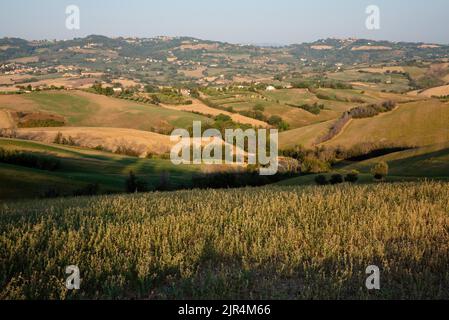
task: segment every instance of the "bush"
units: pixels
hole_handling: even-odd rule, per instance
[[[169,172],[163,172],[160,174],[159,181],[159,182],[156,188],[157,191],[168,191],[171,189],[170,180],[170,176]]]
[[[340,174],[334,174],[331,176],[330,183],[333,185],[340,184],[344,182],[343,176]]]
[[[388,174],[389,170],[389,168],[388,164],[384,161],[377,163],[371,170],[371,172],[375,180],[381,180],[385,179]]]
[[[125,183],[126,191],[127,193],[131,193],[144,192],[148,191],[147,183],[137,178],[133,171],[130,171]]]
[[[269,124],[276,127],[281,131],[285,131],[289,129],[289,124],[283,120],[280,116],[274,115],[268,119],[268,124]]]
[[[356,170],[354,170],[347,174],[346,173],[345,180],[347,182],[354,183],[358,181],[359,177],[359,172]]]
[[[54,171],[60,168],[60,160],[49,156],[19,151],[11,151],[1,148],[0,149],[0,163],[5,163],[20,166],[32,168],[40,170]]]
[[[125,146],[126,145],[121,145],[119,146],[118,146],[114,153],[122,155],[124,155],[132,157],[139,157],[141,153],[139,151],[135,150],[131,147]]]
[[[315,178],[315,183],[318,185],[327,185],[329,183],[326,176],[324,175],[317,175]]]

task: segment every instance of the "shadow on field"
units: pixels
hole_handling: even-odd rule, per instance
[[[302,260],[295,264],[284,263],[281,256],[262,261],[252,261],[241,256],[228,256],[216,251],[211,241],[206,241],[202,254],[197,261],[194,273],[189,277],[181,278],[179,269],[163,270],[162,274],[171,275],[166,278],[167,282],[160,288],[153,288],[152,298],[201,299],[449,299],[449,258],[446,251],[436,248],[434,252],[429,251],[418,253],[419,241],[406,238],[395,238],[384,244],[384,255],[370,258],[351,257],[342,251],[337,259],[331,258],[324,258],[320,260]],[[380,280],[381,290],[367,290],[365,283],[368,276],[365,271],[369,265],[377,265],[381,271]]]

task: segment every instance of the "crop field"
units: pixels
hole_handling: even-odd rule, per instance
[[[449,184],[440,182],[392,184],[384,183],[359,186],[348,185],[321,187],[269,187],[238,190],[204,191],[182,191],[171,193],[160,193],[4,203],[0,207],[0,299],[83,299],[87,298],[198,299],[281,299],[448,299],[449,275],[449,243],[448,232]],[[381,268],[382,290],[370,293],[365,286],[365,268],[374,264]],[[65,268],[69,265],[78,265],[81,273],[81,289],[76,292],[65,290]]]

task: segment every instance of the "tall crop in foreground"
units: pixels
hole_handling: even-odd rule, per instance
[[[395,299],[412,298],[449,298],[449,183],[423,182],[406,184],[350,185],[315,187],[270,187],[233,190],[209,190],[45,200],[0,205],[0,299],[46,298],[61,299],[96,298],[282,298],[295,299],[326,298]],[[79,267],[82,279],[80,291],[66,291],[65,284],[65,266],[74,265]],[[370,265],[378,265],[381,271],[381,291],[367,291],[365,268]]]

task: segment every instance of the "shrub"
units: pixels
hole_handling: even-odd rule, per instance
[[[279,130],[284,131],[288,130],[289,128],[289,124],[284,121],[280,116],[274,115],[268,119],[268,124],[269,124],[278,128]]]
[[[334,174],[331,176],[330,183],[334,185],[343,183],[344,181],[343,176],[340,174]]]
[[[160,174],[159,181],[159,182],[156,188],[157,191],[169,191],[171,187],[170,184],[170,176],[169,172],[163,172]]]
[[[141,180],[135,175],[133,171],[130,171],[125,183],[126,191],[127,193],[131,193],[144,192],[148,191],[147,184],[146,182]]]
[[[387,176],[389,171],[389,167],[387,163],[384,161],[382,161],[378,163],[371,169],[371,172],[375,180],[383,180]]]
[[[346,173],[345,180],[347,182],[354,183],[358,181],[359,177],[359,172],[356,170],[354,170],[347,174]]]
[[[133,157],[138,157],[140,156],[140,152],[136,150],[135,151],[132,147],[124,146],[126,145],[121,145],[119,146],[118,146],[114,153],[128,156]]]
[[[315,183],[318,185],[327,185],[329,183],[326,176],[324,175],[317,175],[315,178]]]
[[[5,163],[20,166],[32,168],[40,170],[54,171],[60,168],[60,160],[56,158],[44,155],[34,153],[19,151],[12,151],[0,148],[0,163]]]
[[[302,161],[301,166],[301,172],[306,173],[321,173],[328,172],[330,169],[330,165],[327,163],[318,159],[311,157],[307,157]]]

